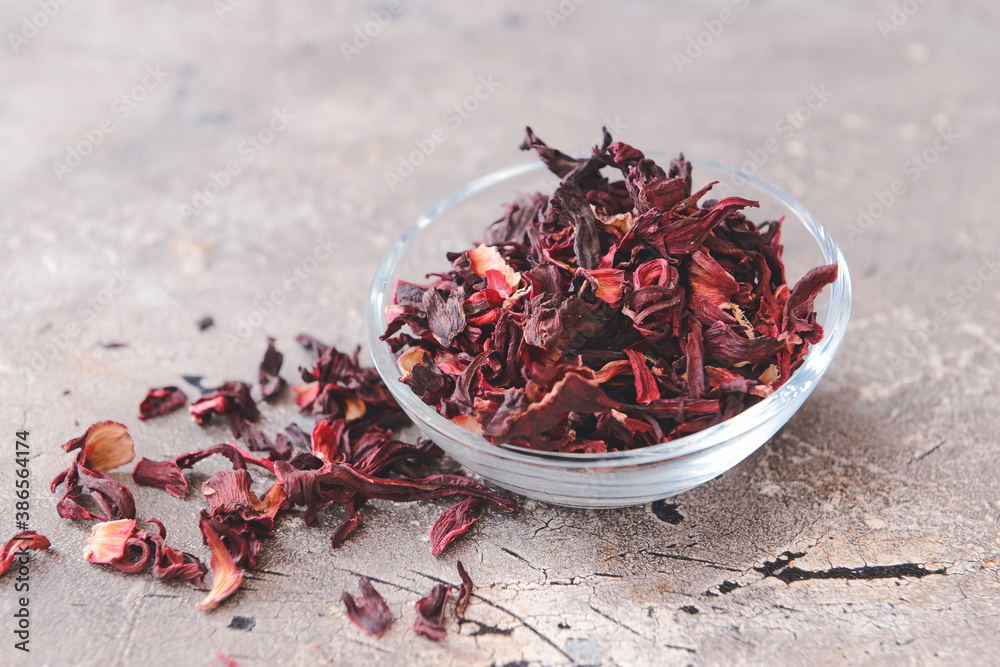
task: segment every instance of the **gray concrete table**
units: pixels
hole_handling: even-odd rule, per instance
[[[30,567],[31,654],[14,649],[15,580],[0,578],[0,663],[21,665],[219,665],[213,650],[247,665],[971,664],[1000,661],[998,417],[1000,302],[997,290],[1000,14],[990,2],[769,3],[541,2],[268,3],[261,0],[101,2],[10,0],[0,10],[0,275],[0,435],[0,531],[14,533],[14,432],[30,430],[31,525],[53,541]],[[135,415],[147,387],[181,383],[180,375],[253,379],[268,334],[286,354],[285,377],[307,358],[292,339],[303,330],[347,349],[361,341],[367,284],[388,244],[429,204],[475,177],[526,158],[515,149],[527,123],[552,145],[581,150],[607,125],[624,141],[743,164],[799,197],[833,230],[854,272],[856,300],[849,336],[826,378],[792,421],[753,456],[718,479],[668,501],[661,510],[577,511],[527,501],[513,517],[486,511],[470,533],[437,559],[430,554],[426,531],[445,503],[371,504],[356,535],[334,553],[328,543],[339,509],[308,529],[297,512],[284,518],[245,588],[212,613],[196,612],[197,590],[87,564],[81,556],[91,526],[57,518],[47,481],[69,462],[58,446],[101,418],[127,423],[143,456],[162,459],[225,439],[221,425],[199,430],[183,413],[141,424]],[[466,621],[437,644],[412,632],[413,603],[438,578],[455,582],[460,557],[479,586]],[[196,471],[187,501],[131,484],[140,514],[165,520],[172,543],[207,558],[194,517],[202,502],[196,486],[214,467]],[[357,591],[357,571],[375,577],[398,621],[377,642],[358,632],[343,616],[340,591]],[[300,418],[288,398],[264,409],[266,431]],[[212,314],[217,324],[202,334],[193,322]],[[335,256],[313,254],[330,244]]]

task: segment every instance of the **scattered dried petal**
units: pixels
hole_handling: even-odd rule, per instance
[[[430,531],[432,554],[436,556],[443,552],[446,546],[469,529],[475,521],[474,512],[482,502],[479,498],[469,497],[444,511],[435,522]]]
[[[366,576],[362,575],[359,579],[359,586],[363,594],[356,598],[346,591],[342,591],[341,597],[346,609],[345,613],[354,625],[367,634],[376,638],[381,637],[385,632],[393,619],[392,614],[381,595],[375,590]]]
[[[211,551],[211,559],[210,563],[213,576],[213,585],[207,596],[197,604],[196,608],[200,611],[207,611],[215,608],[224,600],[230,596],[243,584],[243,574],[236,566],[224,543],[207,522],[202,522],[200,527],[204,537]]]
[[[93,472],[104,473],[134,460],[134,443],[125,426],[113,421],[102,421],[94,424],[81,436],[65,443],[62,447],[67,453],[80,448],[82,450],[76,461]]]
[[[156,417],[162,416],[179,409],[186,405],[187,397],[178,387],[170,386],[161,388],[151,388],[141,403],[139,409],[139,420],[146,420]]]
[[[0,577],[4,574],[11,565],[16,557],[27,550],[46,550],[50,548],[50,543],[48,539],[34,531],[22,531],[17,533],[4,544],[0,551]]]
[[[268,347],[259,368],[259,382],[264,400],[270,400],[276,397],[286,385],[285,381],[279,375],[283,360],[283,355],[274,346],[275,339],[268,337]]]
[[[471,578],[465,569],[461,561],[457,560],[457,569],[463,583],[460,585],[458,597],[456,604],[456,617],[460,619],[464,618],[465,611],[471,599],[473,584]]]
[[[439,583],[434,586],[428,595],[415,603],[417,617],[413,627],[415,631],[424,635],[435,641],[442,639],[447,633],[443,625],[448,601],[452,587],[448,585]]]
[[[84,552],[84,558],[93,563],[109,564],[121,559],[124,555],[126,543],[135,531],[136,523],[135,519],[123,519],[95,524]]]

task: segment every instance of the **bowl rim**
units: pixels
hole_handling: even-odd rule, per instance
[[[366,312],[366,340],[376,368],[392,395],[418,426],[429,429],[488,457],[526,464],[549,464],[573,468],[590,468],[596,464],[613,467],[631,466],[685,456],[711,448],[748,432],[778,415],[786,405],[804,392],[808,395],[831,363],[845,336],[852,306],[852,289],[848,265],[840,249],[828,231],[802,203],[780,188],[738,168],[713,161],[688,157],[696,173],[699,166],[730,176],[729,185],[741,180],[740,187],[752,186],[771,196],[793,214],[818,244],[826,263],[838,263],[838,275],[831,288],[822,341],[811,347],[802,364],[777,391],[734,417],[702,430],[670,441],[630,450],[595,453],[574,453],[537,450],[506,444],[496,444],[451,422],[421,400],[402,382],[396,360],[386,343],[378,338],[385,329],[384,307],[388,282],[407,249],[436,218],[471,195],[518,176],[545,169],[545,163],[537,160],[512,165],[481,176],[443,198],[419,216],[402,234],[387,251],[373,277]]]

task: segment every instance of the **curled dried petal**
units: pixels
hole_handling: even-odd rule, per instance
[[[77,462],[92,471],[100,473],[109,471],[133,460],[134,456],[134,443],[125,426],[115,421],[102,421],[94,424],[81,436],[65,443],[62,447],[66,452],[81,449]]]
[[[215,608],[224,600],[233,594],[243,583],[243,574],[236,566],[224,543],[207,522],[201,522],[202,533],[211,551],[211,559],[210,563],[213,576],[213,585],[207,596],[197,604],[196,608],[200,611],[207,611]]]
[[[202,492],[209,503],[209,513],[214,516],[245,511],[260,512],[264,506],[251,490],[252,478],[246,469],[231,471],[220,471],[202,484]]]
[[[345,606],[345,613],[354,625],[367,634],[377,638],[383,635],[393,619],[392,614],[381,595],[374,588],[367,577],[363,575],[359,577],[359,586],[363,594],[356,598],[346,591],[342,591],[341,596]]]
[[[475,520],[474,512],[482,502],[479,498],[469,497],[442,512],[431,528],[430,535],[432,554],[437,556],[455,539],[466,532],[472,525]]]
[[[447,633],[443,625],[448,601],[452,587],[448,585],[439,583],[434,586],[428,595],[415,603],[417,617],[413,627],[415,631],[424,635],[435,641],[442,639]]]
[[[173,495],[183,500],[186,496],[188,485],[181,469],[174,460],[160,461],[153,461],[142,457],[136,465],[132,475],[134,481],[140,485],[161,487]]]
[[[48,539],[34,531],[19,531],[0,548],[0,576],[2,576],[13,562],[16,557],[27,550],[46,550],[50,547],[50,543]]]
[[[274,346],[275,338],[268,337],[268,347],[259,368],[259,382],[262,394],[265,400],[270,400],[276,397],[286,385],[285,381],[279,374],[283,360],[283,355]]]
[[[456,617],[460,619],[464,618],[464,614],[470,600],[473,588],[473,583],[468,573],[459,559],[457,562],[457,569],[463,583],[460,585],[458,598],[456,602]]]
[[[120,559],[124,556],[127,541],[135,533],[136,523],[135,519],[123,519],[95,524],[84,552],[84,558],[93,563],[109,564]]]
[[[176,386],[171,386],[160,388],[151,388],[139,406],[139,420],[146,420],[168,414],[183,407],[187,401],[186,395]]]

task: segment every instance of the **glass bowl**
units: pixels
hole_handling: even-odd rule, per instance
[[[760,202],[760,209],[748,209],[747,216],[756,223],[785,216],[782,231],[787,280],[790,286],[812,267],[837,262],[840,275],[816,300],[817,317],[826,330],[823,340],[809,350],[802,365],[779,390],[735,417],[714,426],[676,440],[629,451],[589,454],[536,451],[509,445],[495,445],[445,419],[400,381],[400,372],[388,345],[378,338],[386,329],[385,306],[391,304],[396,279],[425,284],[427,273],[450,269],[445,252],[466,250],[481,240],[488,224],[502,216],[503,206],[521,194],[553,191],[559,181],[538,161],[509,167],[479,178],[439,202],[415,221],[390,248],[373,278],[366,315],[366,337],[377,369],[397,401],[419,429],[459,463],[494,484],[523,496],[563,506],[598,508],[632,506],[672,496],[709,481],[742,461],[774,435],[806,400],[830,364],[845,335],[851,308],[852,294],[848,268],[843,255],[827,231],[802,204],[778,188],[732,167],[708,161],[692,160],[694,191],[711,181],[720,181],[707,196],[715,198],[737,195]],[[662,155],[652,155],[663,163]]]

